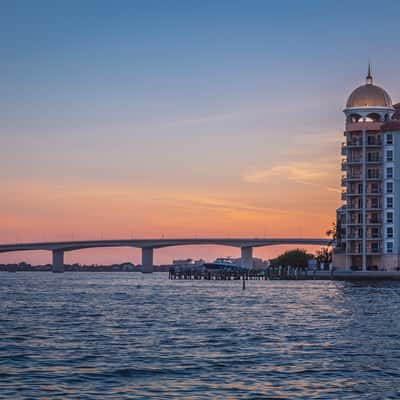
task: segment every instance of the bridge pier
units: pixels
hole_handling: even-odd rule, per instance
[[[247,247],[241,247],[241,267],[248,269],[251,269],[253,266],[253,247],[249,247],[245,246]]]
[[[154,249],[151,247],[143,247],[142,250],[142,273],[152,273],[153,271],[153,257]]]
[[[52,253],[52,272],[57,273],[63,273],[64,271],[64,251],[58,250],[53,250]]]

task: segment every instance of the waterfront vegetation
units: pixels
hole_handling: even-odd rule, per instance
[[[314,259],[314,255],[309,253],[303,249],[295,249],[286,251],[282,254],[275,258],[270,261],[270,265],[274,267],[275,266],[281,266],[285,267],[292,266],[298,267],[304,270],[308,268],[308,262],[313,259]]]

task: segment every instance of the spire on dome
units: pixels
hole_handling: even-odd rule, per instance
[[[368,63],[368,74],[366,78],[366,84],[368,85],[372,85],[373,81],[372,75],[371,74],[371,70],[370,63]]]

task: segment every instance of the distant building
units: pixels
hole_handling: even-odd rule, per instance
[[[348,98],[345,109],[345,141],[342,145],[342,180],[344,205],[337,210],[337,234],[336,247],[333,254],[333,264],[335,268],[357,269],[365,271],[376,269],[397,270],[400,266],[400,104],[393,106],[391,98],[385,90],[375,85],[369,68],[365,84],[355,89]]]

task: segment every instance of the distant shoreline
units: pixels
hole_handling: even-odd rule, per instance
[[[92,265],[64,264],[64,272],[141,272],[141,265],[135,265],[126,263],[124,264],[102,265]],[[40,265],[32,265],[25,263],[21,263],[19,264],[0,264],[0,272],[43,272],[52,271],[52,264]],[[170,265],[154,265],[154,272],[169,272]]]

